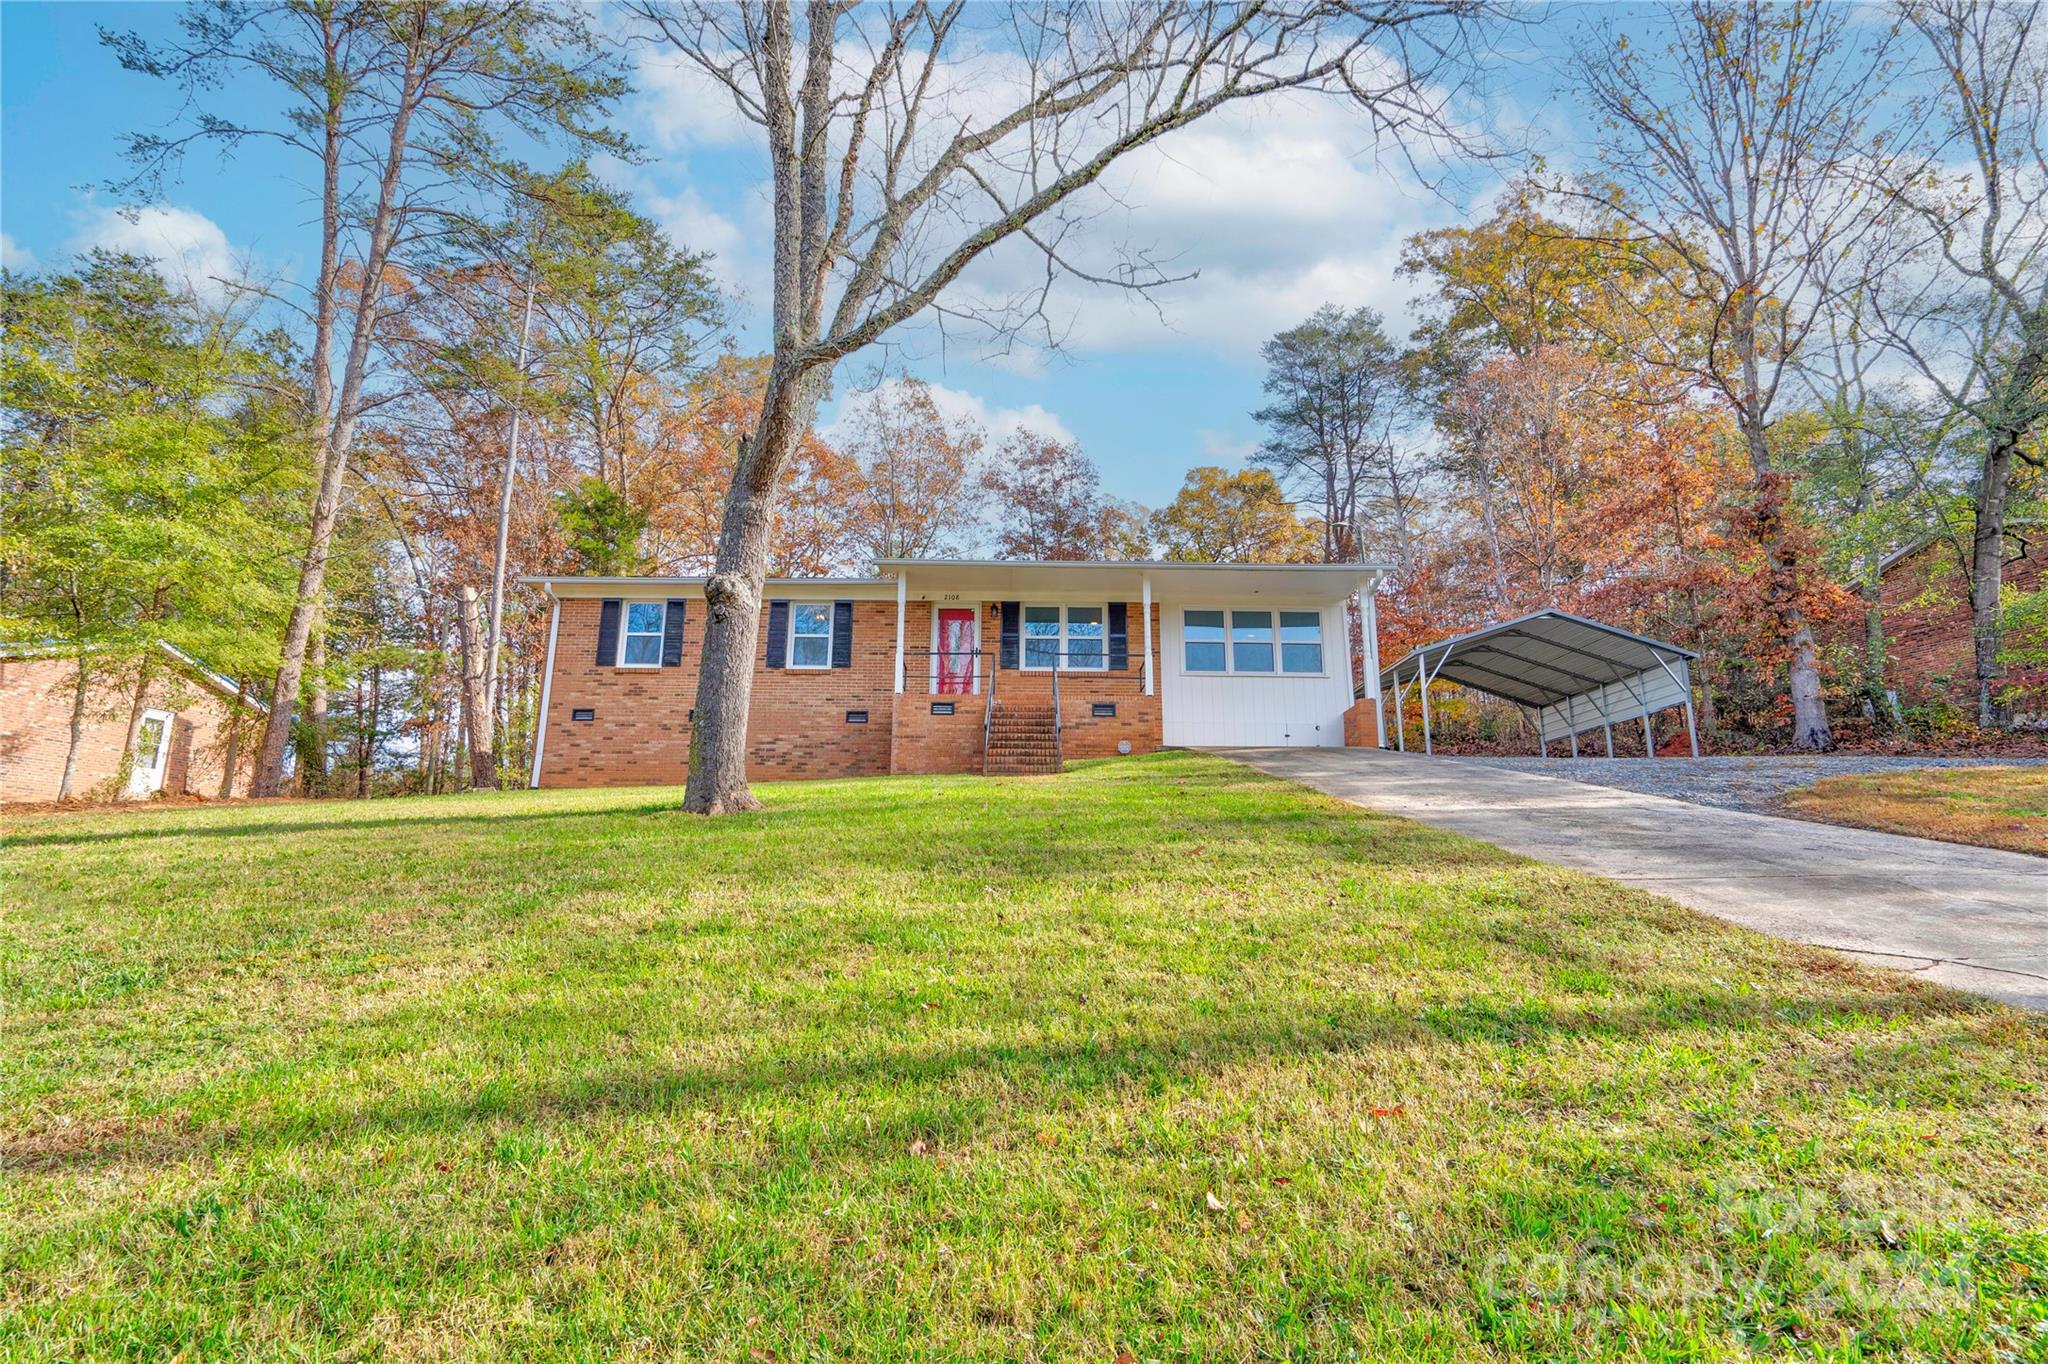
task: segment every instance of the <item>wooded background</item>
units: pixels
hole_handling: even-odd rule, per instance
[[[1904,3],[1877,24],[1841,5],[1694,4],[1583,19],[1567,73],[1598,134],[1574,174],[1476,138],[1460,148],[1502,177],[1464,225],[1414,236],[1401,253],[1421,324],[1401,337],[1371,310],[1336,299],[1264,344],[1263,444],[1243,468],[1192,466],[1172,500],[1151,509],[1109,496],[1080,445],[1024,429],[996,442],[898,364],[826,369],[775,477],[768,574],[857,573],[896,555],[1277,561],[1385,559],[1382,656],[1500,617],[1556,605],[1694,648],[1701,724],[1720,748],[1963,738],[2004,728],[2048,686],[2048,591],[2014,589],[2005,568],[2043,521],[2048,435],[2048,43],[2036,4]],[[227,281],[204,297],[168,283],[147,260],[104,253],[4,280],[0,430],[0,638],[76,657],[89,682],[77,704],[127,714],[171,642],[275,705],[258,789],[352,796],[518,783],[529,760],[547,611],[524,574],[713,572],[741,467],[787,355],[741,353],[705,254],[673,239],[590,169],[592,157],[633,153],[606,117],[628,86],[620,36],[544,3],[194,7],[174,49],[108,35],[118,60],[194,93],[190,127],[135,136],[127,195],[146,200],[192,148],[282,138],[316,171],[310,284]],[[809,28],[949,51],[948,7],[644,7],[642,38],[760,58],[721,76],[757,99]],[[1897,698],[1877,596],[1886,555],[1932,545],[1971,615],[1975,656],[1949,689]],[[1358,34],[1385,65],[1389,33],[1478,33],[1516,19],[1477,4],[1305,7],[1295,18]],[[1474,42],[1438,44],[1359,99],[1362,131],[1398,141],[1400,100],[1486,57]],[[280,95],[276,124],[243,128],[205,114],[205,93],[223,79],[269,81]],[[1238,30],[1258,8],[1142,7],[1164,42]],[[993,221],[1064,257],[1046,230],[1059,201],[1007,203]],[[1294,82],[1357,83],[1319,48],[1287,69]],[[828,440],[811,423],[830,383],[848,398]],[[1135,47],[1089,58],[1131,89]],[[1155,275],[1102,281],[1108,288],[1201,289]],[[863,268],[855,242],[817,271]],[[1467,714],[1505,742],[1511,718]],[[1247,56],[1226,83],[1271,72]],[[945,307],[945,279],[917,307]]]

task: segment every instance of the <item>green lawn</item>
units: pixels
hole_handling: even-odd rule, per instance
[[[2048,1039],[2038,1019],[1722,926],[1634,892],[1330,801],[1206,757],[1166,755],[1087,766],[1057,779],[901,779],[763,787],[766,813],[708,823],[673,812],[676,791],[553,793],[32,817],[9,826],[0,887],[0,1357],[879,1359],[1412,1359],[2041,1358],[2048,1348]]]

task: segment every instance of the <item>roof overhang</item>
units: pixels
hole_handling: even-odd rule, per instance
[[[1325,604],[1361,591],[1370,595],[1392,567],[1382,564],[1218,564],[1153,561],[948,560],[891,558],[877,561],[883,577],[769,578],[765,588],[771,596],[814,594],[857,599],[894,599],[899,575],[911,600],[935,599],[952,593],[987,599],[1140,599],[1148,579],[1154,599],[1189,601],[1281,600]],[[519,580],[563,599],[617,596],[702,596],[706,576],[571,576],[526,576]]]
[[[653,598],[667,596],[702,597],[708,577],[699,576],[524,576],[518,582],[542,588],[552,596],[563,599],[580,599],[626,596]],[[766,579],[766,590],[773,595],[800,595],[808,593],[842,598],[894,600],[897,585],[894,578],[814,577],[779,577]]]
[[[1535,613],[1422,646],[1381,672],[1382,692],[1420,683],[1447,681],[1511,701],[1536,713],[1544,738],[1558,738],[1585,728],[1616,723],[1686,703],[1689,693],[1689,663],[1698,656],[1681,646],[1552,609]]]
[[[956,591],[1003,599],[1090,597],[1118,600],[1138,600],[1149,581],[1151,595],[1157,600],[1184,601],[1266,599],[1322,603],[1340,600],[1356,592],[1372,593],[1391,567],[1383,564],[1223,564],[1158,561],[1088,561],[882,559],[876,565],[881,571],[904,575],[912,598]]]

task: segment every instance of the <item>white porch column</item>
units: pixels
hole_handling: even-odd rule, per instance
[[[1375,576],[1367,588],[1362,588],[1359,593],[1362,646],[1362,658],[1364,695],[1373,701],[1376,730],[1376,747],[1386,748],[1386,726],[1380,679],[1380,666],[1377,636],[1376,595],[1379,578]]]
[[[899,569],[897,584],[897,599],[894,673],[894,692],[901,695],[905,689],[905,626],[907,603],[907,574]]]
[[[1150,576],[1145,573],[1141,578],[1141,605],[1143,656],[1143,693],[1147,696],[1153,695],[1155,691],[1153,652],[1152,599]]]

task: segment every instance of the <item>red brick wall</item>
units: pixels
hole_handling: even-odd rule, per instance
[[[624,669],[596,664],[599,600],[561,601],[554,677],[550,690],[541,786],[552,787],[681,783],[688,772],[689,712],[694,707],[703,638],[704,602],[688,601],[681,666],[657,669]],[[889,769],[895,633],[895,602],[855,601],[851,668],[823,670],[767,669],[766,607],[759,634],[749,721],[748,780],[885,774]],[[863,726],[845,723],[848,710],[866,710],[870,719]],[[595,710],[593,721],[572,720],[578,707]]]
[[[981,772],[983,765],[985,697],[973,694],[934,696],[918,689],[895,698],[892,771],[899,773],[952,773]],[[940,701],[953,703],[956,712],[950,716],[933,715],[931,706]]]
[[[910,602],[905,615],[906,693],[894,695],[895,602],[856,600],[852,668],[826,671],[766,669],[766,609],[757,649],[749,725],[749,780],[981,770],[984,693],[941,698],[930,696],[931,602]],[[562,601],[541,779],[543,787],[679,783],[687,771],[689,726],[701,657],[703,602],[689,601],[681,664],[671,669],[625,669],[597,665],[595,658],[600,603],[596,600]],[[1158,696],[1142,696],[1142,637],[1133,619],[1129,670],[1060,677],[1065,757],[1109,757],[1125,739],[1136,754],[1158,750],[1163,730]],[[998,698],[1049,705],[1051,674],[1009,670],[996,681]],[[982,603],[983,668],[993,665],[1000,635],[1000,607]],[[954,716],[931,715],[934,698],[955,702]],[[1093,717],[1096,701],[1115,702],[1115,718]],[[846,725],[845,711],[866,709],[867,725]],[[593,721],[570,718],[578,707],[595,710]],[[1160,635],[1154,607],[1155,662]]]
[[[68,746],[76,665],[65,659],[0,659],[0,802],[36,802],[57,800]],[[231,706],[224,698],[168,667],[160,667],[145,694],[144,708],[174,712],[163,792],[213,797],[220,795]],[[75,798],[111,799],[123,755],[133,697],[130,684],[112,680],[91,689],[72,793]],[[253,715],[243,721],[233,794],[246,795],[257,730]]]
[[[1129,614],[1129,668],[1123,671],[1063,672],[1060,677],[1061,716],[1063,728],[1062,755],[1068,759],[1113,756],[1120,741],[1129,740],[1133,753],[1150,753],[1162,747],[1163,726],[1159,695],[1143,696],[1143,638],[1137,603],[1133,602]],[[1053,680],[1049,671],[1003,670],[995,683],[997,702],[1050,707]],[[984,648],[994,657],[1000,641],[1000,602],[983,603],[982,638]],[[1160,618],[1157,604],[1153,608],[1154,679],[1159,676]],[[1090,712],[1096,701],[1113,702],[1118,710],[1114,718],[1094,718]]]
[[[1342,717],[1344,744],[1349,747],[1376,747],[1378,743],[1378,733],[1375,720],[1376,701],[1370,698],[1363,698],[1356,701],[1344,713]]]
[[[1945,695],[1963,698],[1973,691],[1974,663],[1972,628],[1967,581],[1951,547],[1937,542],[1897,561],[1884,573],[1881,585],[1881,607],[1893,684],[1908,703]],[[2048,528],[2030,527],[2014,535],[2003,577],[2005,585],[2025,591],[2039,590],[2048,560]],[[1849,642],[1860,643],[1860,615]]]

